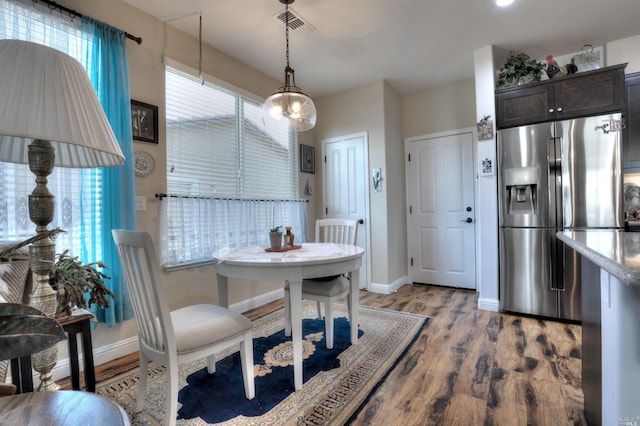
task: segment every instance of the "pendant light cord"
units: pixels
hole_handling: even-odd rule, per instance
[[[285,10],[286,18],[285,27],[286,47],[286,63],[288,69],[289,67],[289,24],[290,16],[289,9],[289,5],[287,2],[286,7],[286,12]]]
[[[199,77],[203,80],[201,84],[204,84],[204,80],[202,76],[202,29],[203,31],[202,24],[202,15],[200,12],[199,19],[199,71]]]

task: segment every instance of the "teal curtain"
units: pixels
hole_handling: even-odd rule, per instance
[[[108,309],[98,309],[94,311],[100,321],[104,321],[109,326],[133,317],[133,313],[127,292],[118,255],[111,234],[111,229],[136,229],[135,194],[135,185],[128,65],[125,42],[125,33],[108,25],[85,16],[82,20],[82,32],[87,35],[87,39],[85,66],[97,92],[99,98],[126,159],[124,166],[101,168],[103,188],[100,213],[102,221],[102,261],[111,268],[108,272],[112,278],[106,282],[117,297]]]

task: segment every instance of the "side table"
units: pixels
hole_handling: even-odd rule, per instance
[[[90,321],[93,316],[90,314],[81,314],[83,315],[71,316],[60,319],[59,322],[62,326],[68,337],[69,358],[71,369],[72,388],[75,390],[80,390],[79,356],[78,355],[77,334],[81,334],[82,340],[82,349],[84,365],[85,391],[95,392],[96,381],[92,346]]]
[[[72,387],[75,390],[80,390],[80,382],[79,359],[77,340],[77,334],[81,334],[82,340],[82,348],[84,364],[85,390],[91,392],[95,392],[96,381],[92,346],[90,321],[93,316],[90,314],[76,315],[78,316],[65,317],[58,320],[66,333],[68,338],[69,358],[70,362]],[[11,365],[13,382],[17,387],[17,393],[33,392],[33,383],[31,367],[31,356],[25,356],[23,357],[11,360]]]

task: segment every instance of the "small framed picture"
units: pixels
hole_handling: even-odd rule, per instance
[[[491,116],[486,116],[477,123],[478,140],[486,140],[493,139],[493,121],[488,119]]]
[[[300,168],[301,172],[308,173],[315,173],[315,148],[310,146],[304,145],[300,145]]]
[[[132,130],[133,140],[158,144],[158,107],[153,105],[133,100],[131,100]]]

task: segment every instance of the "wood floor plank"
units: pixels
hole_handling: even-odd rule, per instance
[[[429,322],[405,356],[376,391],[353,421],[352,425],[453,425],[558,426],[582,424],[583,397],[581,389],[581,330],[579,325],[510,314],[477,310],[477,293],[473,291],[410,283],[389,296],[361,290],[360,301],[364,305],[404,311],[430,316]],[[95,368],[98,381],[137,366],[138,358],[136,353]],[[284,306],[281,299],[245,313],[252,320]],[[70,387],[68,379],[58,384]]]

